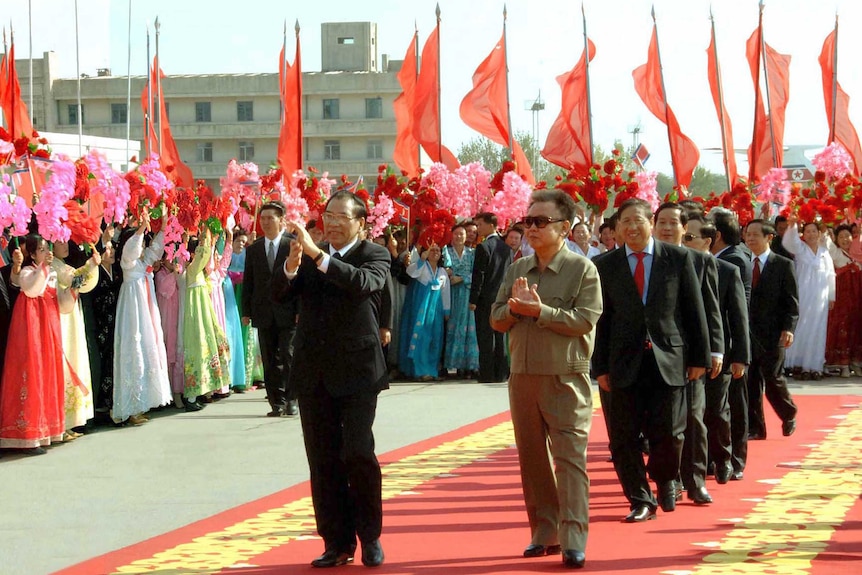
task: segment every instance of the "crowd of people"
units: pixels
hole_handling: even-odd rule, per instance
[[[698,506],[712,503],[706,480],[712,474],[718,484],[743,479],[749,441],[766,438],[763,394],[781,419],[784,437],[795,432],[797,411],[785,377],[818,380],[831,369],[842,378],[861,374],[862,241],[856,223],[829,228],[795,218],[755,219],[742,228],[734,212],[716,207],[706,215],[698,202],[664,203],[655,212],[644,200],[628,199],[608,221],[586,213],[560,190],[537,190],[523,219],[502,230],[494,213],[484,212],[455,224],[447,241],[412,241],[409,229],[366,240],[365,204],[347,191],[334,193],[317,223],[286,222],[284,205],[273,200],[258,211],[262,238],[239,228],[188,238],[189,263],[179,267],[166,258],[163,232],[153,233],[148,214],[121,230],[108,227],[95,247],[47,242],[34,233],[6,250],[8,264],[0,270],[0,336],[6,353],[0,386],[0,447],[38,456],[52,443],[75,440],[96,420],[116,425],[145,425],[148,411],[170,405],[192,413],[232,394],[265,385],[270,417],[301,416],[312,479],[316,517],[327,549],[313,564],[322,568],[352,561],[359,537],[365,565],[382,564],[380,478],[371,429],[379,391],[396,379],[429,382],[450,378],[507,383],[531,534],[525,557],[561,553],[566,567],[582,567],[588,530],[586,452],[592,408],[591,379],[598,381],[612,460],[631,512],[622,520],[632,523],[654,519],[658,508],[670,513],[684,493]]]

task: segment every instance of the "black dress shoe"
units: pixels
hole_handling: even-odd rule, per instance
[[[581,551],[573,549],[566,549],[563,553],[562,559],[564,567],[569,568],[583,568],[585,564],[585,554]]]
[[[656,514],[654,509],[650,508],[650,506],[645,504],[640,504],[631,510],[631,512],[625,517],[624,522],[630,523],[639,522],[656,519]]]
[[[194,412],[202,410],[203,406],[196,402],[192,402],[187,399],[186,398],[184,408],[186,412]]]
[[[766,434],[764,433],[749,433],[748,438],[748,440],[765,440],[766,438]]]
[[[687,495],[689,499],[693,501],[697,505],[703,505],[710,504],[714,501],[708,492],[705,487],[700,487],[688,491]]]
[[[719,484],[726,484],[729,480],[733,472],[732,467],[729,463],[726,463],[722,465],[716,465],[715,474],[716,482]]]
[[[295,416],[299,414],[298,404],[297,400],[289,400],[285,410],[285,414],[289,416]]]
[[[354,562],[353,561],[353,553],[349,553],[345,551],[339,551],[335,549],[327,549],[323,554],[312,561],[311,564],[313,567],[324,568],[339,566]]]
[[[782,430],[783,436],[787,437],[792,435],[796,429],[796,422],[795,417],[794,419],[790,419],[782,423]]]
[[[273,411],[267,413],[266,416],[269,417],[280,417],[284,414],[283,413],[282,411],[278,409],[274,409]]]
[[[674,512],[678,494],[678,491],[674,481],[659,487],[658,492],[659,504],[663,512]]]
[[[743,471],[734,471],[731,475],[730,479],[734,481],[741,481],[743,478]]]
[[[523,551],[523,556],[528,558],[559,554],[561,553],[561,545],[550,545],[548,546],[536,544],[531,544]]]
[[[368,567],[374,567],[382,565],[384,561],[384,553],[381,545],[379,539],[373,541],[362,545],[362,563]]]

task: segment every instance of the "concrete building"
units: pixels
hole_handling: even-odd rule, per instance
[[[337,178],[344,173],[353,179],[362,174],[368,187],[375,184],[378,164],[391,162],[396,136],[396,125],[392,104],[401,91],[396,75],[400,62],[389,61],[385,53],[378,63],[376,24],[370,22],[322,23],[322,71],[303,73],[304,163]],[[278,72],[258,74],[167,75],[162,81],[172,132],[181,156],[197,177],[216,185],[230,159],[257,162],[262,172],[275,163],[281,116]],[[131,140],[143,139],[142,93],[146,88],[146,77],[131,77],[131,110],[127,109],[127,77],[113,76],[109,70],[99,70],[97,76],[81,79],[81,92],[83,131],[87,135],[126,139],[127,114],[131,116]],[[54,78],[57,55],[49,51],[33,65],[33,115],[39,131],[78,134],[77,79]],[[16,61],[24,102],[29,102],[29,61]],[[170,67],[163,56],[163,67]]]

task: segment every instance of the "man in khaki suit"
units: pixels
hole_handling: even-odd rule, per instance
[[[539,190],[532,194],[528,214],[524,220],[526,237],[535,254],[518,260],[509,267],[492,308],[491,323],[495,330],[509,333],[511,368],[509,383],[510,408],[519,456],[522,484],[531,531],[531,542],[524,552],[525,558],[562,553],[564,567],[583,568],[588,527],[588,500],[589,482],[586,471],[586,451],[592,411],[592,400],[589,373],[596,324],[602,312],[601,285],[596,267],[586,258],[569,251],[564,243],[574,219],[575,202],[560,190]]]

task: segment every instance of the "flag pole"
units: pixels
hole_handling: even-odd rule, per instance
[[[282,109],[281,113],[283,126],[286,121],[286,88],[288,64],[287,63],[287,47],[286,24],[286,17],[283,23],[283,60],[282,60],[280,73],[281,83],[279,87],[282,103]]]
[[[127,53],[127,106],[126,113],[127,117],[126,126],[126,168],[128,171],[130,162],[131,112],[131,42],[132,20],[132,0],[128,0],[128,8]]]
[[[836,11],[834,33],[832,63],[832,102],[828,144],[832,144],[836,137],[837,107],[838,83],[837,73],[838,57],[838,15]]]
[[[442,161],[442,128],[441,99],[440,55],[440,32],[441,12],[440,7],[438,2],[435,8],[437,36],[437,68],[435,72],[436,76],[437,94],[437,131],[438,137],[437,148],[438,146],[437,154],[439,161]]]
[[[10,116],[8,119],[9,127],[9,132],[12,136],[13,140],[18,138],[17,137],[14,123],[17,115],[12,108]],[[14,60],[8,57],[8,49],[7,52],[7,64],[6,75],[7,81],[10,77],[12,68],[14,67]],[[10,20],[10,47],[14,50],[14,29]],[[10,106],[14,107],[17,101],[13,100],[10,104]]]
[[[75,0],[74,8],[75,10],[75,34],[76,58],[77,107],[78,139],[78,157],[83,156],[83,114],[81,98],[81,84],[80,61],[79,36],[78,11],[78,0]]]
[[[4,67],[0,72],[1,77],[8,77],[8,65],[9,67],[8,48],[6,34],[6,28],[4,24],[3,29],[3,50],[4,56],[2,60]],[[2,108],[0,110],[0,126],[2,126],[3,121],[4,117]],[[10,24],[11,27],[11,21]]]
[[[771,140],[771,147],[773,163],[773,167],[782,168],[778,164],[774,128],[774,126],[771,115],[772,111],[771,104],[770,87],[764,36],[763,31],[762,22],[764,5],[764,1],[760,0],[759,5],[760,48],[762,65],[764,70],[764,83],[766,95],[766,100],[768,111],[767,113]]]
[[[302,123],[302,91],[300,87],[301,81],[301,64],[299,56],[300,36],[300,25],[297,17],[295,24],[296,46],[293,67],[300,66],[297,70],[298,79],[297,90],[297,108],[296,113],[301,131]],[[298,139],[298,144],[297,148],[299,156],[296,163],[301,170],[304,162],[303,153],[303,138],[300,131]]]
[[[156,133],[159,156],[162,157],[162,135],[161,131],[162,119],[161,109],[163,101],[163,93],[161,83],[161,65],[159,55],[160,22],[157,16],[154,24],[155,30],[155,54],[156,64],[155,68],[156,80],[156,92],[159,102],[159,107],[157,121],[156,123],[157,127]]]
[[[415,72],[414,85],[414,101],[415,99],[415,86],[417,85],[419,76],[419,52],[418,25],[415,19],[414,21],[414,68]],[[421,168],[421,144],[416,140],[417,168]],[[411,110],[411,115],[413,114],[413,110]],[[439,35],[438,37],[438,44],[439,42]]]
[[[585,64],[586,94],[586,99],[588,122],[589,144],[590,148],[589,153],[589,161],[591,167],[594,162],[594,149],[592,123],[590,84],[590,76],[589,72],[590,66],[589,39],[588,41],[587,27],[584,4],[582,0],[582,11],[584,38]]]
[[[146,43],[147,53],[147,63],[146,67],[147,71],[146,81],[147,89],[147,103],[145,121],[145,133],[144,138],[147,158],[153,153],[152,147],[151,134],[153,130],[152,126],[153,110],[152,78],[150,52],[150,38],[149,23],[146,28],[147,39]]]
[[[675,187],[679,183],[676,163],[673,160],[673,143],[669,119],[669,109],[662,68],[655,12],[653,4],[651,13],[654,23],[654,31],[656,39],[656,51],[659,68],[664,109],[665,109],[665,123],[667,127],[669,145],[671,152],[673,172],[674,182]]]
[[[509,101],[508,61],[507,46],[507,9],[504,3],[503,14],[503,39],[504,61],[506,80],[506,104],[507,112],[508,134],[508,143],[511,160],[514,160],[513,137],[513,133],[511,119],[511,109]]]
[[[729,154],[734,152],[732,150],[728,150],[726,132],[723,96],[723,89],[719,64],[714,19],[711,5],[710,7],[711,35],[712,35],[713,55],[716,65],[716,83],[719,101],[719,114],[722,143],[723,160],[728,191],[732,189],[732,184],[729,168]]]
[[[33,87],[33,52],[32,29],[32,0],[28,0],[28,27],[29,49],[29,112],[31,124],[33,123],[34,117],[34,110],[33,97],[34,92]]]

